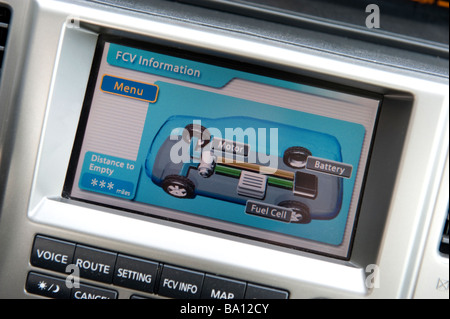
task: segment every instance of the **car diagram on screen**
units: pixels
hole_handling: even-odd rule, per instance
[[[174,116],[167,120],[153,140],[145,164],[145,170],[148,177],[168,194],[176,198],[191,199],[198,195],[245,205],[245,213],[277,220],[283,222],[307,224],[313,219],[331,220],[339,214],[343,193],[342,178],[307,169],[308,158],[312,156],[340,162],[341,158],[340,144],[333,136],[296,127],[250,118],[233,117],[218,119],[195,118]],[[258,149],[262,143],[249,143],[244,141],[253,132],[272,129],[276,128],[278,149],[277,154],[267,154],[267,150]],[[233,139],[224,138],[227,129],[234,132]],[[237,123],[246,123],[246,128],[239,131],[235,128]],[[235,132],[246,132],[239,136]],[[184,153],[189,155],[181,158]]]

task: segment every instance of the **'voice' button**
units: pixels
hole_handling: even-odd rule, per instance
[[[65,273],[67,265],[71,264],[76,245],[72,243],[39,235],[35,239],[30,259],[31,264],[34,266],[51,270]]]

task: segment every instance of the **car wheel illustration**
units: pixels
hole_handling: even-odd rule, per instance
[[[179,198],[191,198],[195,197],[195,186],[193,182],[189,179],[183,176],[175,175],[169,175],[164,179],[162,183],[162,187],[166,193],[172,196]]]
[[[287,200],[279,203],[279,206],[292,209],[293,212],[291,216],[291,223],[295,223],[306,224],[311,222],[311,218],[308,206],[300,202],[296,201]]]
[[[300,169],[305,167],[308,156],[310,156],[313,154],[306,148],[298,146],[294,146],[287,149],[284,153],[283,158],[283,162],[288,166],[295,169]]]
[[[190,143],[192,138],[193,137],[197,137],[199,140],[199,146],[202,147],[206,146],[209,142],[211,138],[211,136],[208,130],[204,127],[198,124],[190,124],[185,127],[185,128],[183,132],[182,137],[185,142]]]

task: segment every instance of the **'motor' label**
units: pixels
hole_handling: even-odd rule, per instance
[[[249,150],[249,145],[242,143],[227,140],[218,138],[214,138],[212,142],[212,149],[215,150],[238,155],[243,156],[248,156]]]

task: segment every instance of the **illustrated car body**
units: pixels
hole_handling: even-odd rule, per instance
[[[175,116],[168,119],[160,129],[152,142],[145,164],[146,173],[155,184],[163,188],[169,195],[179,198],[193,198],[199,195],[240,204],[247,205],[247,209],[265,209],[265,204],[277,208],[284,208],[290,211],[290,219],[286,222],[308,223],[313,219],[331,219],[337,216],[341,207],[343,187],[341,178],[305,169],[306,161],[309,156],[315,156],[338,162],[342,160],[340,145],[335,137],[325,134],[300,128],[247,117],[232,117],[217,119],[197,118],[181,116]],[[250,142],[252,133],[259,136]],[[227,132],[233,132],[232,138],[227,138]],[[277,134],[269,139],[269,134]]]

